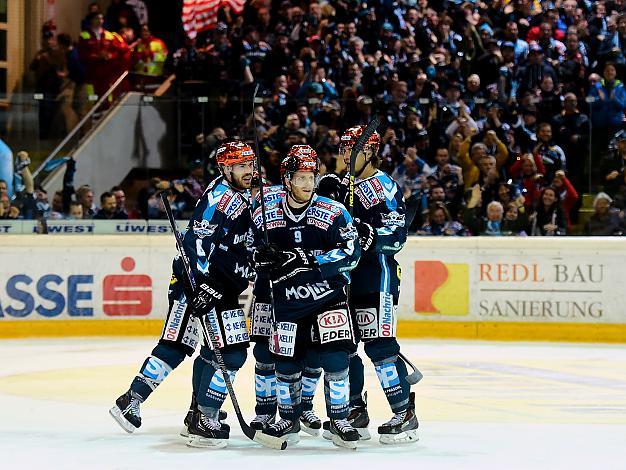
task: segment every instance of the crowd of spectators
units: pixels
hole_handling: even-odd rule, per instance
[[[252,0],[240,16],[223,6],[214,29],[169,47],[173,52],[167,65],[176,75],[178,84],[204,82],[203,94],[208,95],[207,134],[198,124],[197,114],[185,113],[185,128],[195,130],[188,157],[190,162],[201,161],[197,188],[175,182],[152,181],[139,205],[142,215],[161,216],[154,194],[167,189],[183,210],[216,173],[210,154],[223,140],[236,138],[252,141],[257,128],[265,175],[270,183],[279,183],[279,161],[292,144],[309,143],[319,152],[323,173],[346,171],[338,155],[339,137],[347,127],[368,122],[374,116],[381,117],[381,170],[390,173],[401,187],[412,219],[410,232],[428,235],[566,235],[577,222],[582,193],[604,191],[594,203],[595,214],[585,228],[587,233],[622,232],[626,194],[626,138],[623,133],[626,92],[623,84],[626,62],[622,44],[626,39],[626,4],[617,0],[591,2],[587,0],[498,0],[490,2],[450,0],[378,0],[284,1]],[[136,31],[132,18],[119,15],[117,24],[93,11],[83,27],[91,39],[101,26],[124,38],[123,27]],[[129,0],[116,0],[113,6],[119,11],[131,11]],[[248,110],[257,84],[261,89],[253,115]],[[113,58],[104,54],[96,59],[110,63]]]

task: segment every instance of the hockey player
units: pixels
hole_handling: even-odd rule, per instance
[[[351,218],[340,203],[314,195],[319,169],[319,161],[314,150],[307,146],[289,154],[280,165],[286,193],[281,200],[266,207],[266,220],[270,247],[260,244],[263,221],[260,207],[255,212],[253,218],[257,248],[253,256],[259,282],[268,277],[272,279],[276,324],[270,325],[272,332],[269,344],[274,356],[276,375],[278,408],[281,419],[265,428],[264,433],[285,438],[292,443],[298,441],[302,393],[302,377],[306,349],[314,347],[318,348],[324,375],[326,407],[333,442],[337,445],[354,448],[360,436],[346,420],[349,410],[349,352],[354,346],[354,334],[346,302],[345,286],[349,281],[349,271],[356,265],[360,252]]]
[[[216,152],[216,159],[222,175],[212,182],[198,203],[184,236],[185,251],[189,257],[198,287],[194,297],[195,308],[188,308],[189,285],[185,285],[181,260],[175,259],[172,279],[169,292],[170,306],[159,343],[146,360],[126,393],[118,398],[110,413],[126,431],[132,432],[141,425],[140,405],[185,358],[192,355],[199,340],[199,328],[191,313],[206,314],[223,347],[223,357],[232,376],[245,361],[248,336],[242,312],[237,302],[238,296],[247,286],[250,272],[245,241],[250,222],[247,191],[250,187],[254,163],[254,153],[248,145],[241,142],[230,142],[222,145]],[[228,427],[217,421],[217,413],[226,395],[223,377],[217,369],[213,354],[208,346],[203,345],[193,367],[193,382],[194,398],[185,422],[189,428],[191,445],[212,445],[223,446],[228,436]],[[224,335],[223,328],[224,322],[231,326],[229,335]],[[214,262],[214,257],[219,257],[220,263]]]
[[[274,422],[277,410],[276,393],[276,377],[274,359],[269,349],[268,339],[270,335],[271,319],[271,298],[266,280],[255,283],[254,298],[251,315],[251,341],[255,342],[253,353],[256,361],[255,366],[255,388],[256,404],[255,408],[256,416],[250,424],[253,429],[262,430],[268,425]],[[319,351],[315,348],[308,348],[304,362],[304,369],[302,373],[302,413],[300,420],[303,431],[313,436],[318,436],[322,425],[320,418],[316,416],[313,410],[313,401],[315,393],[322,371],[319,359]],[[266,206],[279,201],[285,196],[285,190],[283,185],[274,185],[264,189],[264,201]],[[312,149],[307,145],[293,145],[288,155],[296,155],[303,149],[308,152]],[[255,209],[260,203],[260,194],[257,194]]]
[[[387,444],[416,442],[418,422],[415,413],[414,396],[406,379],[408,375],[406,365],[399,356],[400,347],[396,338],[397,312],[400,283],[400,267],[394,257],[402,248],[406,240],[405,207],[402,194],[396,182],[378,168],[379,162],[377,154],[380,143],[379,135],[374,132],[356,159],[354,171],[355,177],[353,217],[358,231],[362,253],[358,266],[353,272],[349,302],[357,323],[366,354],[374,364],[379,380],[394,416],[378,428],[380,443]],[[364,381],[364,370],[362,361],[355,350],[350,359],[351,406],[350,421],[364,439],[371,438],[367,428],[369,420],[365,401],[362,396]],[[347,179],[342,182],[334,175],[323,179],[320,193],[333,196],[342,201],[347,201],[349,197]],[[340,153],[349,169],[351,149],[366,126],[349,128],[341,138]],[[331,437],[326,430],[325,437]]]

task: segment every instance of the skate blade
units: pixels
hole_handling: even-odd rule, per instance
[[[324,430],[322,434],[322,437],[327,440],[332,440],[332,433],[328,430]]]
[[[360,436],[360,440],[370,440],[371,438],[368,428],[355,428],[359,434]]]
[[[227,439],[219,439],[205,438],[200,436],[194,435],[190,435],[186,445],[189,447],[200,448],[205,448],[218,449],[223,448],[227,446]]]
[[[179,433],[181,437],[185,437],[185,438],[189,437],[189,433],[188,428],[187,426],[183,426],[180,431],[180,433]]]
[[[124,419],[121,409],[116,405],[109,410],[110,414],[123,430],[130,434],[132,434],[137,428],[125,418]]]
[[[332,434],[332,439],[331,439],[334,445],[340,447],[349,449],[354,450],[356,450],[358,441],[344,441],[337,435]]]
[[[402,432],[398,434],[384,434],[379,436],[379,442],[382,444],[388,445],[405,444],[418,442],[419,438],[417,434],[417,429]]]
[[[301,426],[301,431],[302,431],[310,435],[310,436],[317,437],[320,435],[320,430],[311,428],[304,425]]]
[[[290,433],[282,437],[288,443],[288,445],[292,445],[297,444],[300,440],[299,434],[297,433]]]

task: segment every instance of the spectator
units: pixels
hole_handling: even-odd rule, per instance
[[[100,197],[101,208],[98,211],[93,218],[102,220],[123,219],[128,219],[128,216],[125,211],[119,211],[117,208],[117,203],[115,195],[109,191],[103,193]]]
[[[133,67],[136,74],[142,77],[144,85],[157,85],[159,78],[163,76],[165,63],[168,55],[168,51],[164,42],[152,35],[147,24],[141,26],[140,38],[135,47],[133,53]]]
[[[124,190],[119,186],[114,186],[110,191],[114,196],[116,201],[116,205],[115,212],[119,214],[124,214],[127,216],[124,218],[128,218],[128,212],[126,206],[126,196]]]
[[[110,65],[117,62],[127,46],[119,35],[104,29],[104,16],[100,13],[92,13],[88,16],[89,24],[89,29],[82,31],[78,45],[79,58],[85,67],[85,79],[88,95],[103,96],[118,77],[119,67]]]
[[[560,205],[560,200],[557,191],[554,187],[547,187],[542,190],[535,212],[529,216],[529,227],[528,234],[532,236],[558,236],[567,234],[567,224],[564,212]]]
[[[83,205],[81,203],[77,202],[71,202],[70,207],[68,218],[68,220],[82,220],[84,217],[83,209]]]
[[[537,134],[538,142],[534,149],[533,154],[540,157],[545,169],[544,178],[550,183],[554,177],[556,171],[566,169],[566,156],[562,149],[552,141],[552,129],[550,124],[544,122],[539,125]]]
[[[568,231],[571,231],[572,218],[571,214],[578,201],[579,195],[575,188],[567,177],[563,170],[558,170],[555,174],[552,185],[559,194],[559,198],[561,202],[561,206],[564,212],[566,219]]]
[[[626,231],[626,224],[624,220],[623,213],[620,214],[616,211],[611,210],[612,199],[605,192],[599,192],[595,198],[593,204],[594,210],[593,214],[585,225],[585,235],[590,236],[608,236],[617,235],[622,236]]]
[[[516,160],[510,168],[510,174],[520,188],[521,187],[524,194],[525,202],[524,204],[527,211],[533,209],[536,202],[539,198],[543,185],[545,169],[541,159],[538,155],[526,154]]]
[[[486,217],[483,217],[478,214],[478,208],[482,203],[482,196],[480,186],[477,184],[472,187],[470,199],[464,212],[464,223],[471,231],[473,235],[501,236],[506,234],[503,230],[503,215],[504,210],[501,204],[496,201],[492,201],[487,205],[486,212]]]
[[[418,235],[441,236],[466,236],[465,227],[460,223],[453,220],[445,205],[441,202],[435,202],[429,207],[428,220],[417,233]]]
[[[76,199],[83,207],[83,219],[92,219],[95,214],[94,196],[91,188],[87,185],[83,185],[76,190]]]

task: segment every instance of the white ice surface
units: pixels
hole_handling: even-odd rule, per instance
[[[420,428],[420,442],[398,447],[381,446],[376,439],[361,444],[355,452],[337,448],[327,441],[303,435],[300,443],[283,452],[264,449],[242,437],[229,402],[225,405],[233,431],[226,450],[189,449],[178,435],[190,397],[190,359],[174,372],[142,407],[143,426],[132,436],[123,432],[107,413],[117,396],[124,392],[155,341],[148,339],[91,339],[11,340],[0,341],[0,469],[101,468],[194,470],[203,468],[260,470],[272,465],[293,469],[316,468],[356,470],[409,468],[414,469],[626,469],[626,347],[598,345],[443,341],[402,341],[403,350],[420,368],[426,377],[415,387]],[[366,387],[370,396],[371,431],[390,415],[371,364],[366,362]],[[253,362],[251,356],[237,378],[235,387],[245,416],[253,418]],[[324,416],[321,387],[316,398],[316,412]]]

